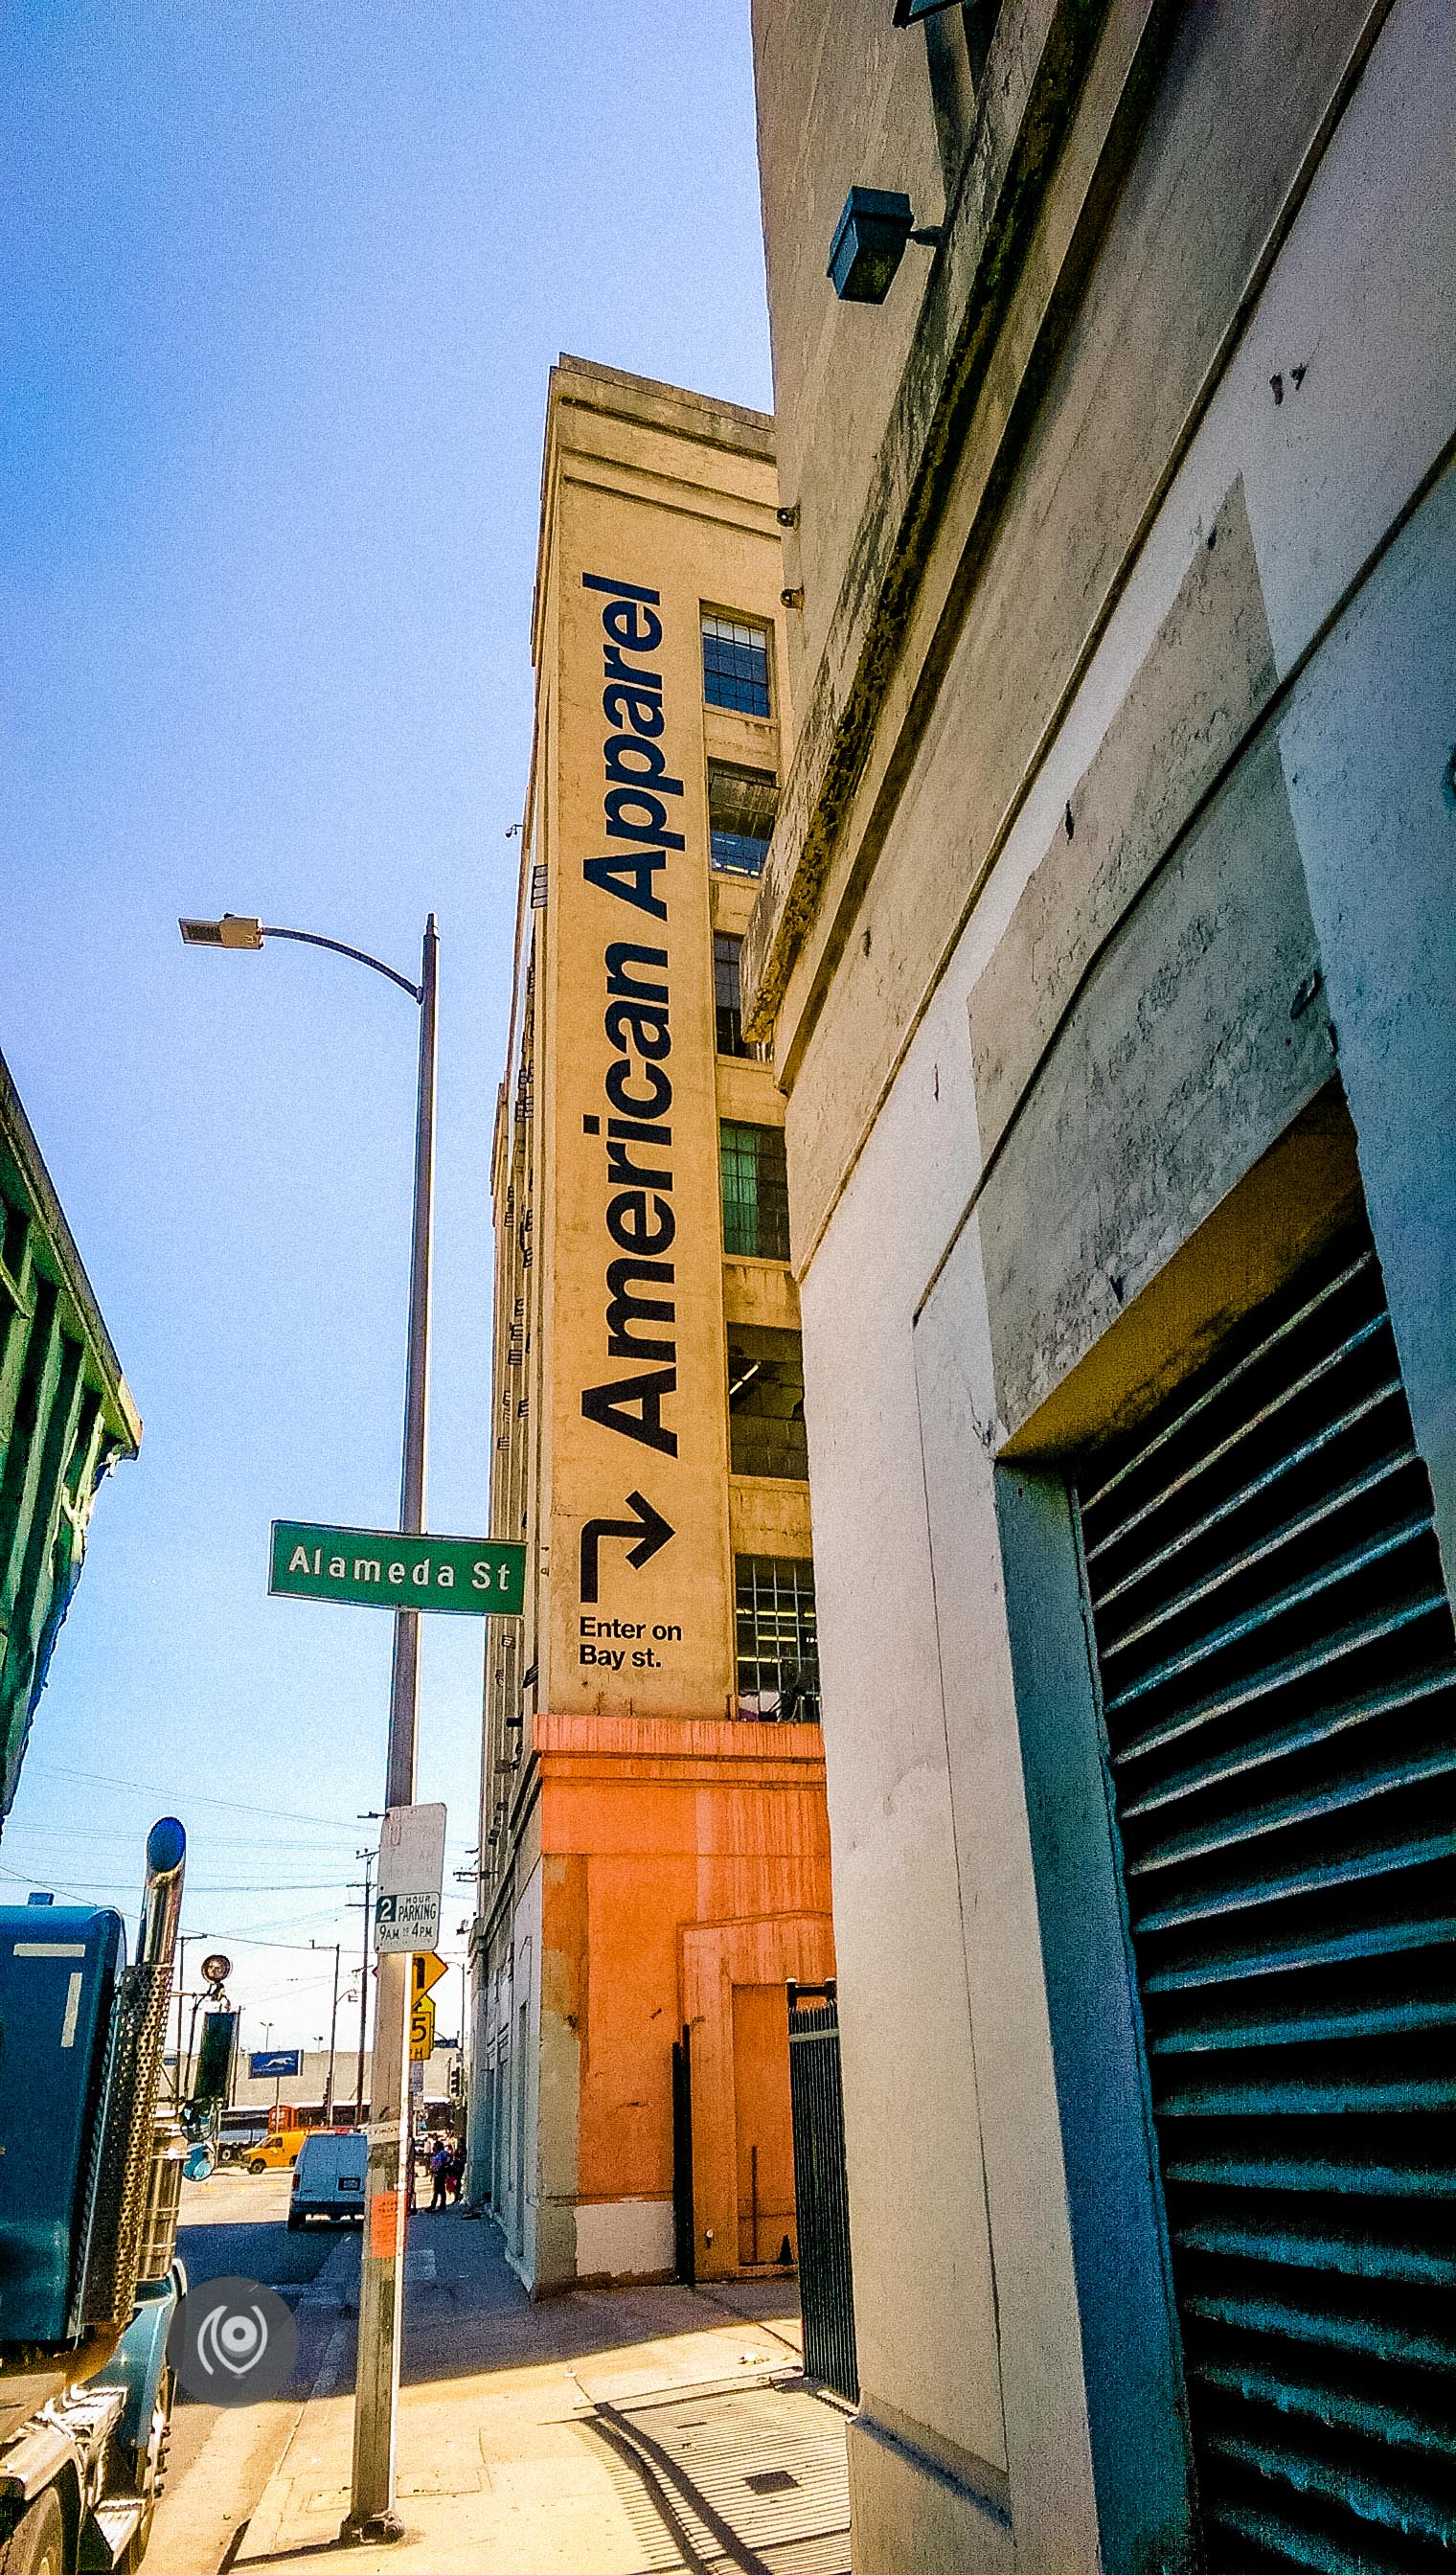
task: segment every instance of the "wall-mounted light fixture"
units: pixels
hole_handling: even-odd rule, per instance
[[[901,193],[855,187],[850,188],[831,243],[826,273],[839,300],[881,304],[897,272],[907,241],[933,246],[941,240],[939,228],[915,228],[910,198]]]

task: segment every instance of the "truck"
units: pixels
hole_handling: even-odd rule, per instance
[[[189,2144],[187,2113],[158,2110],[162,2054],[182,1895],[187,1838],[178,1819],[164,1816],[150,1830],[137,1956],[128,1963],[125,1924],[116,1909],[81,1905],[0,1906],[0,2575],[81,2575],[82,2569],[136,2569],[146,2549],[164,2480],[174,2384],[167,2339],[187,2282],[175,2250],[184,2162],[206,2169],[206,2142]]]

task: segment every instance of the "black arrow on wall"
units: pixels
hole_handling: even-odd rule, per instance
[[[599,1597],[599,1546],[604,1537],[622,1537],[637,1541],[627,1549],[627,1562],[640,1568],[676,1534],[674,1528],[639,1491],[627,1495],[626,1508],[636,1516],[621,1520],[596,1519],[584,1524],[581,1537],[580,1594],[583,1603],[595,1603]]]

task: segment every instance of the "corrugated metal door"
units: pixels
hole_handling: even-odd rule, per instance
[[[1141,2003],[1207,2559],[1214,2570],[1411,2570],[1450,2566],[1456,2542],[1456,2303],[1452,2255],[1456,2184],[1456,1637],[1375,1255],[1367,1238],[1344,1247],[1255,1319],[1205,1382],[1140,1433],[1135,1452],[1089,1473],[1077,1498],[1133,1955]]]

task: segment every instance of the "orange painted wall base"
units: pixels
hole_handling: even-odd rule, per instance
[[[522,2161],[528,2197],[534,2161],[538,2205],[520,2229],[523,2266],[538,2289],[582,2279],[671,2276],[675,2266],[673,2045],[687,2034],[692,2066],[693,2221],[700,2279],[774,2264],[794,2236],[785,1982],[819,1982],[834,1972],[821,1736],[817,1725],[537,1715],[523,1800],[536,1799],[541,1881],[536,2155]]]

